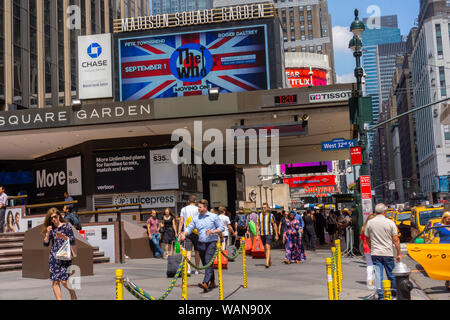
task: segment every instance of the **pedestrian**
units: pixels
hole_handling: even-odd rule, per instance
[[[68,192],[64,192],[65,203],[66,202],[73,202],[74,200],[72,196],[70,196]],[[74,208],[74,204],[69,204],[68,207],[69,211],[72,211]]]
[[[255,235],[252,233],[250,231],[249,224],[252,220],[256,227],[258,223],[258,214],[256,213],[256,209],[255,209],[247,216],[246,224],[247,230],[248,235],[249,233],[253,243],[253,239]]]
[[[386,218],[386,213],[387,207],[381,203],[377,205],[375,210],[376,216],[366,224],[365,235],[367,238],[367,242],[371,251],[371,255],[374,266],[376,277],[376,284],[379,301],[383,299],[382,281],[383,279],[383,267],[385,270],[388,278],[391,282],[392,290],[392,296],[396,297],[396,283],[392,271],[394,268],[395,261],[399,262],[402,258],[401,254],[400,243],[396,224],[391,220]],[[396,255],[394,255],[394,245],[396,249]]]
[[[197,205],[196,206],[197,199],[196,195],[189,195],[188,205],[182,208],[180,215],[180,218],[178,230],[178,234],[181,234],[181,232],[186,230],[187,226],[191,223],[194,218],[198,216],[199,212]],[[191,262],[192,251],[194,251],[195,259],[195,265],[198,266],[200,265],[200,257],[198,249],[198,241],[199,237],[197,231],[195,230],[183,241],[183,246],[187,252],[187,259]],[[188,262],[188,269],[187,271],[188,277],[191,273],[191,267]],[[199,270],[195,270],[195,274],[199,274]]]
[[[440,223],[436,225],[436,227],[440,227],[442,228],[435,229],[434,228],[433,233],[430,239],[430,243],[437,236],[439,236],[439,243],[442,244],[450,244],[450,212],[446,211],[443,215]],[[450,280],[446,280],[445,282],[445,286],[447,291],[450,291]]]
[[[0,186],[0,233],[4,233],[5,217],[6,210],[8,197],[5,192],[5,190],[3,186]]]
[[[257,229],[257,235],[261,235],[261,240],[264,246],[266,258],[266,262],[265,267],[268,268],[272,265],[271,254],[271,246],[272,240],[277,241],[279,237],[274,215],[269,212],[269,207],[267,203],[263,203],[263,212],[259,214],[258,218]],[[275,233],[275,237],[273,240],[272,238]]]
[[[237,249],[239,249],[241,244],[240,242],[242,237],[244,237],[247,232],[247,225],[246,223],[247,217],[245,213],[243,208],[240,208],[235,218],[235,230],[237,230],[237,237],[235,245]]]
[[[72,225],[78,230],[82,230],[82,227],[77,214],[75,212],[71,212],[68,205],[65,205],[63,208],[62,214],[65,220]]]
[[[320,245],[324,245],[325,243],[325,233],[326,221],[325,210],[326,209],[322,208],[316,213],[316,222],[317,236],[319,239],[319,243]]]
[[[177,237],[175,218],[174,214],[170,208],[166,208],[164,212],[163,219],[161,220],[160,227],[162,228],[161,235],[164,253],[164,258],[167,259],[169,255],[174,255],[173,254],[174,248],[174,243]],[[170,254],[169,253],[169,244],[170,246]]]
[[[330,237],[330,241],[332,244],[336,240],[337,226],[336,216],[335,215],[334,210],[330,210],[329,214],[328,215],[326,223],[327,225],[327,231]]]
[[[221,237],[222,241],[221,240],[222,246],[222,250],[225,250],[228,243],[229,235],[237,235],[233,229],[229,218],[226,214],[227,210],[225,207],[222,206],[218,208],[219,214],[218,216],[220,220],[221,220],[223,224],[225,229],[222,233]]]
[[[304,220],[305,228],[304,226],[305,242],[306,250],[310,250],[315,251],[315,243],[316,239],[315,228],[315,218],[313,212],[315,211],[310,211],[312,212],[306,212],[306,213],[303,219]]]
[[[14,217],[12,211],[9,211],[7,215],[5,229],[4,233],[13,233],[15,232],[14,227]]]
[[[293,263],[300,263],[306,259],[304,254],[301,249],[301,238],[302,230],[300,222],[295,218],[295,212],[291,211],[287,217],[286,223],[286,227],[285,231],[283,235],[283,243],[285,246],[285,258],[284,263],[288,264]]]
[[[198,202],[198,207],[199,215],[197,215],[187,227],[185,231],[180,234],[180,240],[184,241],[188,235],[192,233],[194,229],[198,229],[199,238],[198,247],[200,256],[203,266],[211,263],[209,267],[205,269],[205,275],[202,283],[199,283],[199,287],[202,288],[204,293],[216,287],[215,280],[214,269],[213,265],[211,261],[215,254],[219,234],[225,230],[225,228],[222,222],[218,216],[208,211],[208,201],[204,199]]]
[[[57,300],[62,300],[62,297],[60,283],[69,291],[72,300],[78,300],[75,291],[68,286],[67,281],[70,278],[69,269],[72,264],[72,260],[66,261],[60,260],[55,257],[57,253],[68,240],[71,246],[75,246],[75,237],[72,228],[64,219],[58,209],[53,208],[47,211],[44,221],[42,234],[45,235],[43,243],[47,248],[50,244],[50,240],[52,243],[49,258],[50,279],[52,282],[52,286],[54,294]]]
[[[150,218],[146,221],[148,234],[150,239],[154,245],[155,249],[155,257],[158,257],[163,258],[164,256],[164,251],[161,249],[160,244],[160,222],[158,218],[157,219],[157,214],[156,210],[152,210]]]
[[[371,220],[377,215],[373,214],[372,214],[367,217],[367,218],[361,230],[360,238],[363,243],[364,253],[366,261],[367,266],[366,267],[366,282],[369,289],[375,288],[374,269],[370,248],[367,243],[367,238],[364,234],[367,226],[367,223]]]
[[[286,230],[286,222],[288,219],[288,217],[289,213],[287,211],[283,210],[283,217],[282,217],[278,226],[278,233],[280,236],[284,235],[284,234]],[[283,242],[284,244],[284,241]]]

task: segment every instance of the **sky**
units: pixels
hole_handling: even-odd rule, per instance
[[[349,28],[354,19],[354,9],[357,8],[360,12],[359,16],[361,20],[366,17],[378,15],[384,16],[397,14],[400,29],[402,35],[408,35],[409,31],[413,26],[419,12],[419,0],[328,0],[328,9],[332,17],[335,58],[335,66],[338,82],[344,83],[354,81],[353,73],[355,66],[355,60],[350,49],[348,49],[348,44],[352,36],[349,30]],[[373,6],[378,7],[379,14],[375,11]]]

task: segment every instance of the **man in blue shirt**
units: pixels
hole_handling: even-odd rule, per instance
[[[225,227],[218,216],[208,211],[208,201],[203,199],[198,204],[199,215],[195,217],[183,233],[181,233],[179,240],[183,241],[191,234],[194,229],[197,229],[199,237],[198,244],[198,250],[203,266],[204,266],[210,262],[215,253],[218,239],[218,235],[224,231]],[[213,264],[205,270],[205,276],[203,282],[198,286],[203,289],[205,293],[216,287],[215,282],[215,278]]]
[[[66,202],[72,202],[75,200],[67,193],[69,192],[64,192],[65,203]],[[66,206],[68,207],[66,208],[68,208],[70,212],[74,209],[74,204],[70,204]]]

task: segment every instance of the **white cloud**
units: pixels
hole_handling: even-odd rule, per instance
[[[341,76],[339,75],[337,75],[337,82],[338,84],[349,83],[356,83],[356,79],[354,75],[354,73],[348,73],[350,74],[345,74]]]
[[[336,51],[347,52],[351,52],[351,51],[348,47],[350,41],[353,37],[353,34],[350,32],[348,27],[339,26],[335,26],[334,28],[333,26],[333,40],[334,50]]]

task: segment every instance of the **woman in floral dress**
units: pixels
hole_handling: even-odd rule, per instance
[[[285,250],[286,254],[284,263],[288,264],[293,263],[300,263],[306,259],[305,255],[301,249],[301,236],[300,232],[301,226],[299,221],[295,219],[295,212],[290,212],[288,218],[286,221],[286,227],[285,232],[283,235],[283,244],[285,244]]]
[[[70,276],[68,272],[69,267],[72,265],[72,261],[63,261],[55,258],[58,251],[64,244],[69,239],[71,246],[75,246],[75,239],[71,225],[65,221],[58,209],[53,208],[48,211],[44,221],[43,230],[42,232],[45,236],[43,244],[47,247],[50,245],[50,241],[52,241],[51,251],[49,256],[50,278],[52,285],[53,291],[57,300],[62,300],[60,283],[69,291],[72,300],[76,300],[77,298],[75,291],[69,288],[67,282]]]

